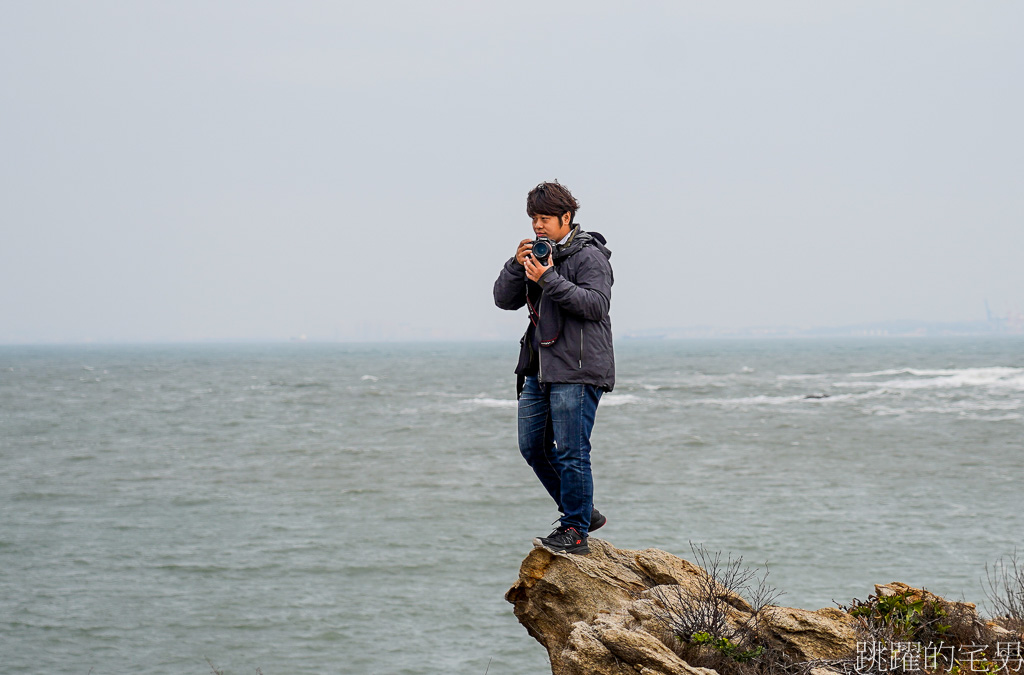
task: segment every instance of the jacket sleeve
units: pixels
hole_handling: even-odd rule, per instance
[[[541,277],[540,282],[546,295],[566,311],[592,321],[599,321],[608,315],[610,305],[611,287],[614,280],[610,263],[604,254],[594,249],[590,249],[591,253],[581,258],[576,274],[575,283],[562,276],[553,268],[548,271]]]
[[[493,291],[494,300],[497,307],[507,310],[515,310],[525,306],[527,298],[527,279],[524,268],[512,257],[505,263],[494,284]]]

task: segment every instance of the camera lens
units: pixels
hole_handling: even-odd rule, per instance
[[[533,244],[532,250],[532,254],[534,258],[541,262],[545,263],[551,252],[551,248],[550,244],[544,241],[538,241]]]

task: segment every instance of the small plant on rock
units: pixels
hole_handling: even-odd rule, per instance
[[[990,605],[996,615],[995,620],[1007,629],[1018,632],[1024,631],[1024,562],[1019,561],[1016,551],[1007,558],[999,558],[990,569],[988,565],[985,566],[987,587],[985,592]]]
[[[718,639],[706,632],[699,632],[691,635],[691,643],[699,645],[708,645],[725,656],[741,663],[747,662],[761,655],[764,651],[764,647],[760,645],[753,648],[744,650],[739,645],[728,638],[722,637]]]
[[[840,607],[855,617],[860,618],[869,638],[879,642],[894,644],[901,642],[928,644],[954,644],[961,645],[975,643],[987,637],[984,624],[979,620],[971,605],[947,601],[926,591],[906,587],[903,591],[878,596],[872,595],[865,601],[854,599],[849,607]]]
[[[849,607],[839,607],[860,620],[862,637],[858,642],[858,655],[843,664],[832,664],[833,668],[862,675],[893,673],[905,674],[944,673],[951,675],[965,675],[969,673],[994,673],[1000,669],[996,661],[1000,656],[1000,649],[1009,648],[977,614],[972,604],[948,601],[927,591],[899,584],[879,588],[879,595],[870,595],[866,601],[854,599]]]
[[[767,565],[763,574],[744,566],[742,558],[723,557],[721,552],[711,553],[704,548],[691,543],[695,561],[705,572],[689,587],[675,585],[657,586],[652,593],[659,603],[658,615],[677,640],[679,654],[691,664],[715,669],[723,675],[743,675],[763,669],[748,667],[771,656],[780,657],[760,643],[758,627],[764,609],[782,594],[765,582],[768,574]]]

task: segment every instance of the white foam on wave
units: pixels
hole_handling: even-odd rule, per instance
[[[602,406],[614,406],[638,403],[643,399],[631,394],[606,394],[601,397],[599,405]]]
[[[831,383],[831,387],[851,389],[855,388],[866,389],[878,387],[880,383],[876,382],[848,382],[840,381]]]
[[[727,405],[779,405],[804,400],[804,395],[784,396],[774,396],[758,395],[753,397],[723,398],[719,399],[713,398],[701,399],[697,402],[708,404]]]
[[[797,403],[817,405],[822,405],[840,402],[862,400],[892,394],[885,389],[877,389],[869,392],[859,393],[823,395],[825,396],[804,394],[785,396],[771,396],[761,395],[746,397],[716,399],[712,398],[698,400],[699,403],[723,405],[782,405],[792,403]]]
[[[514,399],[501,399],[486,397],[476,397],[469,399],[462,399],[457,407],[449,407],[447,412],[462,413],[474,408],[513,409],[518,408],[518,401]],[[611,406],[618,406],[639,403],[642,399],[631,394],[604,394],[600,401],[600,407]]]
[[[904,408],[892,408],[881,406],[879,407],[866,409],[864,412],[875,416],[901,416],[909,413],[909,410]]]
[[[871,377],[901,375],[909,375],[913,378],[894,379],[881,382],[838,382],[833,386],[842,387],[882,387],[899,390],[960,388],[965,387],[983,387],[1024,391],[1024,368],[1002,367],[983,367],[981,368],[946,369],[923,370],[906,368],[877,371],[870,373],[852,373],[852,377]]]
[[[518,401],[515,399],[500,399],[480,396],[469,399],[464,399],[459,402],[464,405],[491,408],[518,408]],[[631,394],[604,394],[600,400],[599,406],[617,406],[641,402],[641,398]]]
[[[1019,420],[1024,416],[1019,413],[1005,411],[1017,409],[1024,406],[1010,407],[1003,407],[995,405],[975,404],[967,404],[961,401],[961,404],[952,404],[948,406],[923,406],[918,408],[878,406],[866,408],[865,413],[876,416],[912,416],[922,414],[956,415],[963,419],[998,422]]]
[[[380,378],[376,376],[367,374],[363,375],[360,379],[363,381],[372,381],[374,382],[379,381]]]
[[[478,398],[466,399],[461,402],[471,405],[492,408],[516,408],[518,405],[518,401],[514,399],[499,399],[483,397],[476,397]]]
[[[948,413],[982,412],[1007,411],[1019,410],[1024,408],[1024,401],[1016,400],[1000,400],[998,401],[957,401],[941,406],[923,406],[917,409],[920,412],[927,412],[943,414]]]
[[[1024,390],[1024,373],[1020,369],[993,368],[989,369],[966,369],[962,372],[919,380],[894,380],[883,384],[892,388],[907,389],[979,387],[1005,388],[1020,390]]]
[[[987,416],[974,414],[970,414],[965,416],[973,420],[983,421],[996,422],[1020,420],[1023,417],[1019,414],[1010,414],[998,416]]]
[[[925,369],[905,368],[891,369],[862,373],[850,373],[854,377],[867,377],[899,375],[904,374],[925,377],[957,375],[967,373],[984,373],[1002,377],[1012,375],[1024,374],[1024,368],[996,366],[989,367],[944,369]]]
[[[865,377],[888,376],[907,374],[911,374],[914,369],[904,368],[900,368],[896,369],[888,369],[862,373],[851,373],[850,376],[855,377]]]

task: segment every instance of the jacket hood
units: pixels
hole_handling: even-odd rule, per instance
[[[592,246],[603,253],[606,257],[610,259],[612,251],[606,247],[606,240],[604,236],[596,232],[589,232],[582,230],[578,224],[567,245],[562,249],[555,252],[555,259],[561,260],[574,254],[585,246]]]

